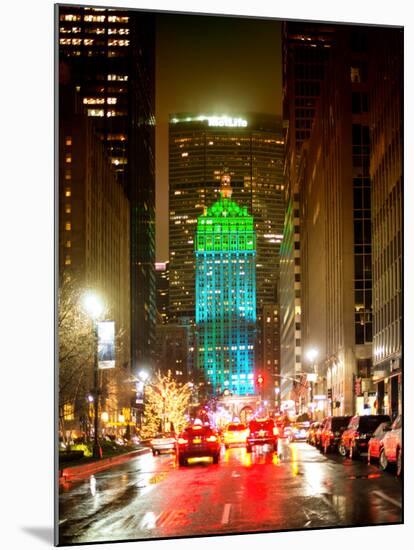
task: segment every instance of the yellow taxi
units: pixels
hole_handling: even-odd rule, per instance
[[[248,436],[249,431],[246,425],[242,423],[229,423],[226,427],[223,433],[223,441],[226,449],[231,445],[238,445],[245,444]]]

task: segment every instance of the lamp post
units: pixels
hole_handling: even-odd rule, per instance
[[[310,395],[311,411],[311,415],[312,421],[314,418],[314,410],[313,405],[314,391],[314,383],[317,377],[316,373],[316,369],[315,360],[318,355],[318,351],[316,348],[312,348],[307,351],[306,355],[308,359],[311,363],[313,372],[308,374],[307,377],[310,384]]]
[[[86,312],[93,322],[93,346],[94,368],[94,386],[93,390],[94,400],[94,433],[93,458],[102,459],[102,450],[99,443],[98,430],[99,432],[99,384],[98,361],[98,326],[97,321],[104,309],[103,304],[99,297],[90,291],[83,296],[83,306]]]

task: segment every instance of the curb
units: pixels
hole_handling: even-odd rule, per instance
[[[114,457],[110,457],[102,460],[78,466],[68,467],[59,470],[59,484],[61,484],[74,479],[81,479],[95,473],[106,469],[114,465],[123,463],[143,454],[151,453],[151,448],[142,448],[137,450]]]

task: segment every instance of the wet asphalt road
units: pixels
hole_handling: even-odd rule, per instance
[[[97,474],[88,479],[67,484],[60,492],[60,544],[73,544],[85,542],[126,540],[227,533],[253,532],[325,527],[398,523],[402,521],[402,482],[391,473],[380,471],[377,466],[367,465],[365,459],[354,461],[334,455],[325,456],[308,444],[299,442],[288,445],[285,441],[280,441],[278,455],[258,449],[249,455],[243,447],[222,450],[221,462],[217,466],[207,461],[193,463],[186,467],[177,468],[174,455],[153,456],[148,454]]]

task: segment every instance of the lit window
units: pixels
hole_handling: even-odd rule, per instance
[[[65,173],[65,180],[71,180],[71,173],[68,169]]]
[[[71,240],[67,240],[65,244],[66,248],[71,248]]]
[[[60,18],[61,21],[79,21],[81,20],[81,16],[80,15],[68,14],[66,15],[61,15]]]
[[[92,117],[103,117],[104,115],[104,110],[102,109],[88,109],[87,114]]]
[[[71,260],[70,256],[66,256],[65,259],[65,265],[71,265]]]
[[[104,104],[105,102],[104,98],[88,97],[84,97],[83,100],[83,104]]]
[[[66,188],[65,192],[65,196],[67,197],[71,197],[71,190],[70,188]]]
[[[108,16],[108,22],[125,23],[126,23],[129,21],[129,17],[125,16]]]
[[[68,204],[66,205],[65,206],[65,213],[70,214],[71,212],[71,206],[72,205]]]
[[[188,152],[184,152],[180,155],[183,157],[188,157]]]
[[[117,98],[115,97],[108,97],[107,99],[107,103],[110,104],[116,104],[117,102]]]
[[[130,32],[128,28],[110,28],[108,29],[108,33],[109,35],[113,34],[128,35]]]
[[[66,163],[70,163],[72,162],[72,158],[71,153],[70,155],[69,153],[65,155],[65,161]]]
[[[72,403],[65,403],[63,409],[64,419],[67,420],[74,420],[74,404]]]
[[[91,22],[104,22],[105,20],[105,15],[99,15],[101,16],[93,15],[85,15],[84,17],[84,21]]]
[[[71,222],[66,222],[65,225],[65,230],[67,231],[71,231]]]
[[[107,76],[107,80],[110,81],[128,81],[128,75],[122,75],[112,74],[108,74]]]
[[[130,41],[129,40],[125,40],[111,39],[109,40],[108,41],[108,45],[111,46],[121,46],[119,47],[125,46],[129,46]]]
[[[65,141],[65,145],[67,146],[71,146],[72,144],[72,139],[69,135],[68,137],[66,137]]]

